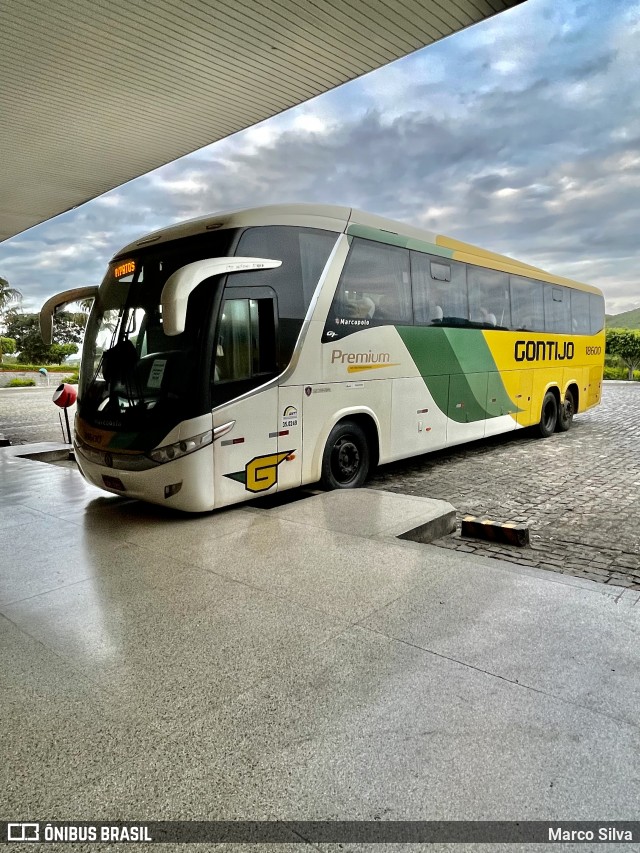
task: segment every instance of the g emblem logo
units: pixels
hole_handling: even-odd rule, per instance
[[[287,457],[293,451],[286,451],[255,458],[248,463],[245,468],[246,476],[246,481],[245,486],[248,491],[255,492],[266,491],[276,484],[277,480],[277,471],[278,467]]]

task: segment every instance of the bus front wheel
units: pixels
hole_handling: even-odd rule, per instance
[[[356,488],[363,485],[369,472],[370,456],[366,435],[362,429],[357,423],[350,421],[344,421],[333,428],[328,438],[323,455],[321,481],[323,486],[330,489]]]
[[[558,407],[555,395],[549,390],[545,395],[542,406],[541,417],[538,426],[538,430],[541,436],[546,438],[552,435],[556,428],[558,417]]]
[[[575,403],[573,393],[569,390],[567,390],[562,406],[559,408],[556,429],[560,432],[565,432],[569,430],[572,424],[575,411]]]

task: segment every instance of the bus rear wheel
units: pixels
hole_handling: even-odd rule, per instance
[[[370,463],[370,454],[366,436],[363,430],[357,423],[350,421],[345,421],[338,424],[332,429],[323,453],[321,482],[327,489],[357,488],[363,485],[368,475]]]
[[[546,438],[552,435],[555,431],[558,418],[558,407],[555,395],[549,390],[545,395],[542,406],[540,421],[538,425],[538,430],[541,436]]]
[[[575,412],[575,403],[573,393],[569,390],[567,390],[563,403],[559,408],[556,427],[557,431],[561,432],[565,432],[569,430],[571,426]]]

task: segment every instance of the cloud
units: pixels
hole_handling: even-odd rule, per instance
[[[136,237],[170,223],[226,209],[300,201],[350,205],[423,226],[603,287],[610,312],[640,305],[635,269],[640,216],[640,71],[637,64],[640,7],[618,0],[556,3],[552,0],[531,1],[296,108],[166,166],[0,246],[0,272],[27,295],[33,308],[58,289],[99,281],[111,254]]]

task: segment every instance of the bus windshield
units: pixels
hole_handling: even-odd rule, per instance
[[[88,323],[82,357],[81,384],[79,391],[79,414],[88,424],[110,430],[145,431],[151,428],[155,440],[157,432],[166,432],[182,420],[204,413],[207,409],[206,389],[202,382],[202,361],[205,356],[204,344],[211,332],[211,323],[203,323],[202,318],[212,316],[211,307],[219,293],[221,277],[202,283],[190,296],[184,333],[173,336],[166,335],[163,326],[161,295],[165,282],[175,270],[197,258],[228,255],[232,232],[220,232],[213,241],[210,235],[205,245],[173,247],[169,244],[112,262],[96,298]]]

